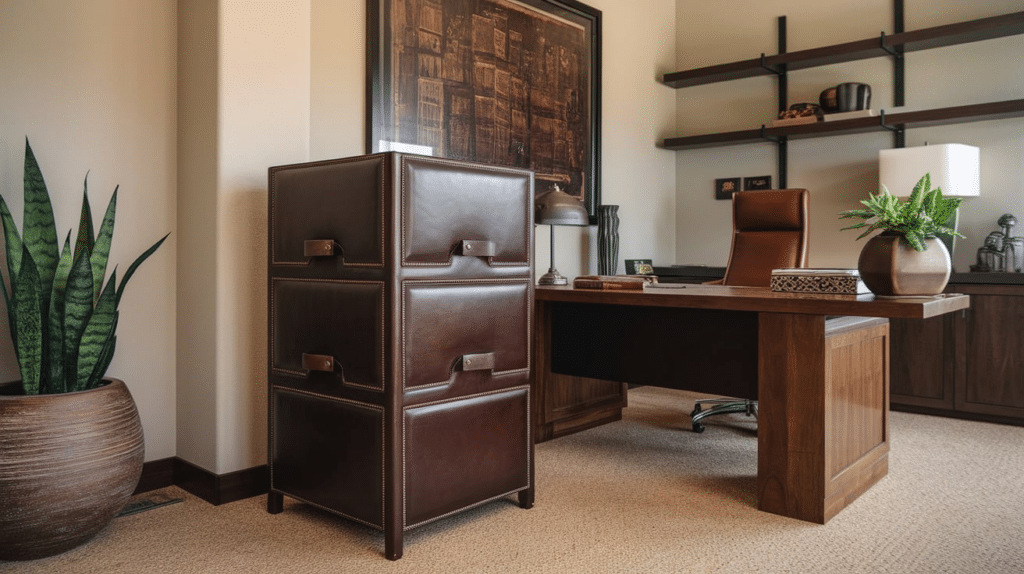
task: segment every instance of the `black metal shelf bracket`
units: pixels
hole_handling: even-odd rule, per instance
[[[905,126],[901,124],[897,125],[886,124],[885,111],[884,109],[880,111],[880,126],[883,128],[892,132],[894,137],[894,147],[899,148],[905,147],[905,137],[906,131]]]
[[[880,48],[886,52],[890,55],[896,58],[903,58],[903,53],[895,48],[886,45],[885,41],[886,35],[883,30],[880,35]]]
[[[766,57],[765,53],[761,53],[760,58],[760,67],[776,75],[780,76],[785,73],[785,70],[779,67],[771,66],[766,63]]]
[[[766,125],[762,124],[761,126],[760,137],[765,140],[777,144],[781,143],[785,140],[785,136],[774,136],[766,134]]]

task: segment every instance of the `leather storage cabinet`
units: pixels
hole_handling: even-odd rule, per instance
[[[281,512],[285,495],[383,530],[386,557],[401,558],[405,530],[495,499],[517,493],[520,507],[532,507],[534,496],[529,380],[533,321],[533,174],[524,170],[393,152],[269,168],[268,405],[270,491],[267,511]]]

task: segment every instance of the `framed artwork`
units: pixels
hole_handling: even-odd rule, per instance
[[[625,269],[627,275],[653,275],[654,271],[653,270],[652,260],[648,259],[641,259],[639,260],[625,260]]]
[[[537,195],[558,187],[583,202],[594,224],[600,199],[600,152],[601,12],[574,0],[367,0],[367,153],[398,151],[523,168],[534,171]]]
[[[741,179],[737,177],[735,178],[723,178],[715,180],[715,200],[731,200],[733,193],[740,191],[740,187]]]
[[[770,175],[764,175],[766,176],[745,177],[743,178],[744,186],[744,190],[765,190],[772,189],[772,179]]]

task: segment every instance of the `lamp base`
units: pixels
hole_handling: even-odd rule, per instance
[[[538,285],[568,285],[568,279],[560,274],[557,269],[551,267],[547,273],[541,276],[538,280]]]

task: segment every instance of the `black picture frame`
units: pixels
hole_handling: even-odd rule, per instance
[[[601,11],[574,0],[462,0],[455,2],[432,0],[367,0],[367,152],[400,151],[530,169],[535,172],[535,188],[538,195],[556,186],[582,201],[594,225],[600,200],[601,82]]]
[[[715,180],[715,200],[731,200],[733,193],[740,191],[741,178],[736,177],[734,178],[723,178]]]
[[[631,260],[627,259],[625,262],[625,271],[627,275],[654,275],[652,259],[643,259]]]
[[[772,189],[772,177],[768,175],[761,176],[745,177],[743,179],[744,191],[755,190],[765,190]]]

